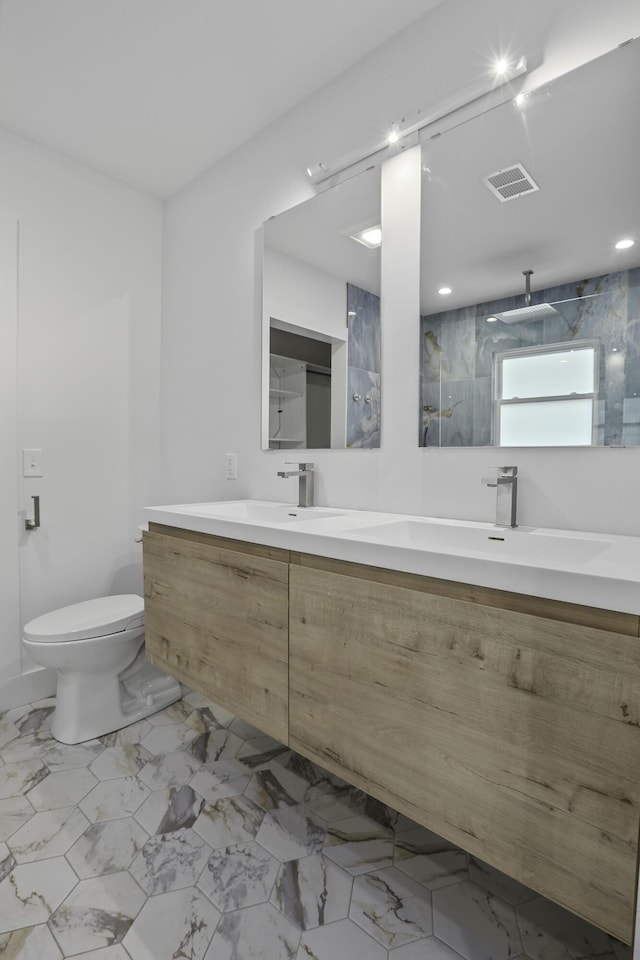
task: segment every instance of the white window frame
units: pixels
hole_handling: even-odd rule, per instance
[[[580,399],[592,399],[591,444],[596,443],[597,431],[597,404],[599,396],[600,344],[599,339],[586,339],[577,341],[559,342],[542,345],[495,352],[493,356],[493,427],[494,445],[501,446],[501,412],[504,406],[526,403],[545,402],[561,402]],[[503,361],[523,357],[574,351],[586,349],[593,349],[593,390],[586,393],[569,393],[556,395],[526,396],[514,398],[502,398]]]

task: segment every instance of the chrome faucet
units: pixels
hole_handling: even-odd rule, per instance
[[[483,477],[481,482],[488,486],[497,488],[496,509],[496,520],[495,525],[500,527],[513,528],[517,527],[516,517],[517,501],[517,466],[498,466],[496,477]]]
[[[277,476],[282,478],[299,477],[298,507],[310,507],[314,505],[314,462],[300,462],[293,465],[299,468],[294,471],[278,471]]]

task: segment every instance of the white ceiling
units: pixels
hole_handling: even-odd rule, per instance
[[[278,0],[0,0],[0,125],[126,183],[159,196],[170,195],[229,152],[443,0]]]

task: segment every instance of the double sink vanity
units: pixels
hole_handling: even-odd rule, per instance
[[[147,656],[152,662],[288,746],[490,864],[626,942],[633,938],[640,815],[640,538],[533,528],[502,528],[490,524],[258,501],[232,501],[147,508],[144,556]]]

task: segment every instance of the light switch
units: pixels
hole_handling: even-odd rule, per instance
[[[24,449],[23,450],[23,477],[43,477],[43,453],[42,449]]]

